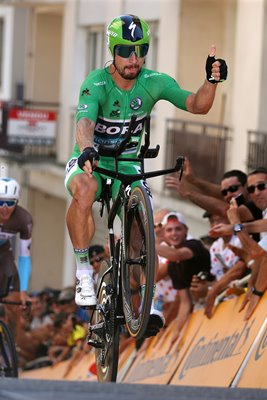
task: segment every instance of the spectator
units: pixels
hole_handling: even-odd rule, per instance
[[[179,305],[179,299],[177,295],[177,290],[173,288],[172,282],[170,277],[167,273],[162,279],[156,279],[156,284],[154,306],[156,310],[158,308],[163,309],[163,313],[165,320],[166,327],[177,314],[177,310]],[[158,210],[154,214],[154,226],[155,232],[156,242],[167,245],[167,244],[164,240],[164,228],[162,224],[162,220],[171,210],[166,208]],[[158,256],[159,260],[159,272],[161,268],[161,265],[164,269],[166,264],[168,261],[165,257]]]
[[[188,159],[185,160],[183,179],[181,182],[176,176],[167,176],[166,181],[167,187],[175,189],[181,197],[188,199],[198,206],[211,213],[217,215],[226,216],[226,212],[229,207],[230,198],[236,197],[241,194],[244,196],[244,203],[240,208],[241,215],[243,221],[248,221],[262,218],[261,210],[248,198],[248,194],[246,190],[247,186],[247,177],[245,173],[239,170],[230,170],[223,174],[220,185],[217,185],[197,177],[194,173]],[[256,237],[255,239],[260,239]]]
[[[266,232],[262,232],[262,238],[258,244],[251,239],[247,231],[245,226],[241,223],[241,219],[239,213],[239,209],[237,206],[236,201],[232,201],[230,208],[228,211],[228,217],[234,228],[243,246],[243,255],[246,259],[247,263],[251,268],[252,272],[248,287],[248,290],[241,308],[242,311],[247,305],[247,309],[245,315],[245,320],[249,319],[257,306],[267,287],[267,237]],[[267,217],[267,168],[260,167],[250,173],[248,177],[248,190],[255,202],[263,211],[264,218],[261,225],[265,230],[267,226],[263,224]],[[259,223],[261,221],[255,221]]]
[[[238,213],[239,217],[247,231],[251,233],[256,233],[261,232],[261,238],[266,234],[267,228],[267,191],[266,187],[267,175],[267,169],[263,167],[260,167],[248,174],[248,191],[250,198],[257,207],[261,211],[262,215],[261,219],[256,219],[255,221],[245,222],[243,221],[242,216],[239,209]],[[221,235],[228,235],[233,232],[233,224],[220,224],[213,226],[210,232],[210,236]]]
[[[57,315],[54,325],[55,329],[55,334],[52,342],[50,348],[49,346],[48,355],[53,365],[55,365],[71,356],[73,350],[76,346],[82,348],[84,344],[84,340],[86,336],[86,331],[84,327],[77,320],[76,316],[73,314],[68,315],[63,313]]]
[[[171,212],[163,218],[162,223],[164,230],[164,238],[167,245],[156,243],[156,249],[159,255],[169,260],[169,263],[165,265],[164,269],[162,265],[159,274],[159,279],[161,279],[168,274],[169,274],[172,280],[173,286],[178,292],[180,304],[177,317],[177,330],[179,333],[192,310],[193,305],[189,289],[190,287],[192,276],[197,274],[201,271],[210,271],[210,257],[209,252],[204,246],[200,240],[192,239],[187,239],[188,228],[184,216],[180,213]]]
[[[203,276],[193,276],[190,290],[194,298],[198,300],[201,298],[205,298],[205,314],[210,318],[212,314],[213,307],[217,296],[228,287],[230,283],[237,279],[242,278],[248,271],[243,260],[240,260],[230,248],[232,246],[237,247],[241,246],[240,242],[236,235],[231,234],[228,236],[218,237],[210,247],[211,263],[211,275],[216,279],[212,280],[212,277],[207,277],[207,279],[203,279]],[[206,212],[203,216],[209,218],[211,228],[215,225],[221,222],[228,222],[227,218],[219,215],[211,214]]]
[[[89,247],[89,261],[93,268],[93,278],[95,282],[95,284],[97,283],[98,275],[102,261],[105,259],[108,259],[109,256],[106,251],[104,247],[104,246],[97,244]]]
[[[30,329],[34,329],[44,325],[49,325],[53,324],[53,320],[51,316],[47,314],[47,305],[45,301],[39,292],[32,292],[29,297],[30,297],[31,301],[31,316]]]

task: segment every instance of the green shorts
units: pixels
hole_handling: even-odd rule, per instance
[[[76,145],[74,150],[66,166],[65,179],[65,185],[71,194],[69,189],[69,185],[73,177],[76,175],[84,173],[84,171],[78,167],[78,157],[80,154],[80,152],[75,151]],[[136,174],[140,172],[140,166],[132,162],[121,161],[119,164],[119,172],[129,175]],[[95,200],[99,200],[102,192],[102,187],[103,181],[110,177],[106,175],[97,172],[93,172],[93,176],[97,179],[98,187]],[[98,166],[110,170],[114,170],[114,159],[109,157],[100,157]],[[119,180],[111,178],[112,184],[112,199],[114,200],[118,192],[121,183]],[[140,184],[145,187],[150,199],[153,208],[152,196],[151,191],[146,181],[141,180],[133,183],[131,187],[133,188]]]

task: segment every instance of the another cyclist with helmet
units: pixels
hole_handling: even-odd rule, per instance
[[[127,130],[132,114],[137,116],[131,140],[125,153],[129,157],[135,158],[140,147],[145,120],[158,100],[167,100],[177,107],[195,114],[206,114],[212,106],[214,100],[217,84],[227,78],[227,66],[224,60],[215,60],[215,46],[212,47],[206,63],[206,79],[196,93],[192,93],[181,88],[175,80],[166,74],[146,69],[144,65],[145,59],[149,49],[150,37],[149,26],[145,21],[135,15],[122,15],[112,20],[107,29],[108,45],[113,59],[112,64],[104,68],[92,71],[82,83],[76,117],[77,124],[76,133],[76,143],[66,168],[66,175],[65,184],[72,196],[72,200],[67,215],[67,224],[75,255],[77,270],[76,303],[81,306],[93,306],[97,303],[92,276],[93,270],[89,263],[88,254],[88,248],[95,232],[95,226],[92,213],[92,206],[95,200],[99,198],[102,188],[101,175],[93,171],[97,164],[106,168],[114,169],[113,160],[108,157],[99,157],[97,149],[100,144],[112,147],[120,141]],[[123,162],[120,169],[125,173],[136,173],[136,167]],[[115,180],[112,189],[114,195],[118,187]]]
[[[0,288],[3,293],[6,289],[5,285],[9,282],[9,293],[20,292],[20,300],[24,306],[29,299],[27,293],[31,269],[31,264],[30,249],[32,237],[32,228],[33,224],[31,214],[25,209],[18,205],[20,194],[20,186],[16,180],[8,177],[2,177],[0,180]],[[16,265],[14,250],[12,246],[13,242],[17,234],[19,235],[18,252],[18,269]]]

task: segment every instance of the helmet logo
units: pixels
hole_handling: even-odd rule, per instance
[[[136,28],[136,24],[132,21],[130,25],[129,26],[129,30],[131,30],[131,34],[132,38],[136,37],[134,36],[134,32]]]
[[[142,106],[142,102],[141,98],[137,97],[133,99],[130,104],[130,108],[133,110],[137,110]]]

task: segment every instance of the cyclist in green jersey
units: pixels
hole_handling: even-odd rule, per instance
[[[76,143],[66,168],[66,175],[65,184],[72,196],[72,200],[67,215],[67,224],[74,251],[77,269],[76,303],[81,306],[95,306],[97,301],[92,276],[93,270],[89,263],[88,248],[94,235],[95,226],[92,214],[92,205],[99,196],[102,189],[101,175],[93,171],[96,165],[102,166],[106,168],[113,168],[113,158],[99,156],[97,150],[100,143],[111,148],[122,138],[128,127],[132,114],[137,115],[134,131],[130,142],[125,152],[128,157],[135,157],[140,147],[145,119],[150,113],[156,102],[163,99],[171,102],[174,106],[194,114],[206,114],[212,106],[214,100],[217,84],[227,78],[227,66],[224,60],[215,60],[215,46],[212,47],[206,63],[206,79],[196,93],[192,93],[181,88],[175,80],[166,74],[146,69],[144,65],[146,55],[149,49],[150,36],[149,27],[145,21],[133,15],[122,15],[112,20],[107,29],[108,44],[113,60],[112,64],[105,68],[92,71],[84,81],[80,90],[80,97],[76,117],[77,122],[76,135]],[[136,173],[137,166],[130,165],[124,162],[121,167],[125,173]],[[117,190],[117,182],[115,180],[112,189],[114,195]]]

